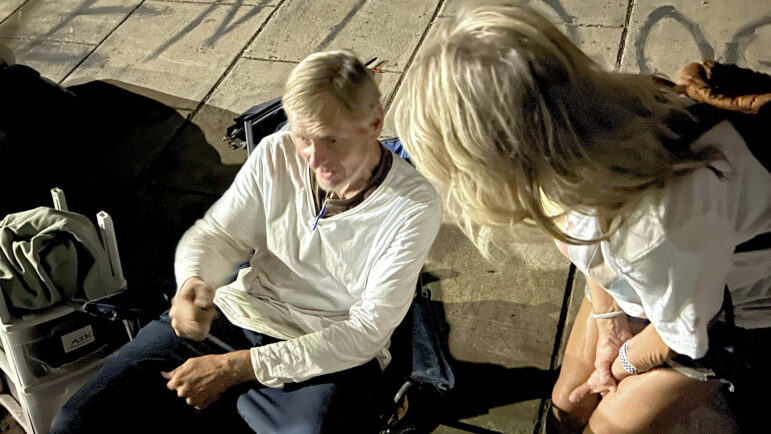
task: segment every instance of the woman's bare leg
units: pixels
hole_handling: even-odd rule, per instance
[[[599,397],[595,395],[588,396],[577,404],[570,402],[568,398],[571,392],[586,381],[594,370],[594,363],[597,341],[597,332],[593,319],[590,315],[592,308],[591,304],[584,296],[569,337],[562,363],[560,374],[552,393],[552,410],[550,414],[548,423],[550,432],[579,432],[588,421],[599,401]]]
[[[674,370],[667,368],[660,368],[639,375],[627,377],[620,382],[616,391],[607,394],[597,406],[591,416],[584,432],[600,433],[637,433],[658,432],[660,428],[671,425],[676,421],[684,417],[691,410],[708,402],[710,395],[720,387],[718,383],[704,382],[692,379]]]

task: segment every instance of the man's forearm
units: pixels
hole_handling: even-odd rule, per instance
[[[234,375],[235,384],[239,384],[245,382],[258,380],[256,378],[251,360],[250,350],[241,350],[228,353],[225,356],[227,357],[229,369]]]

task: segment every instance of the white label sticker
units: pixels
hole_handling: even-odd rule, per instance
[[[93,331],[91,325],[86,326],[61,337],[65,353],[68,353],[92,342],[95,340]]]

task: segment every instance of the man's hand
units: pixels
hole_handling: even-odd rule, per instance
[[[208,335],[212,321],[216,314],[213,302],[215,291],[199,277],[191,277],[185,281],[177,293],[172,299],[172,306],[169,313],[171,320],[171,326],[177,336],[183,337],[195,340],[202,340]]]
[[[198,410],[203,410],[218,400],[226,390],[237,384],[256,379],[252,368],[249,350],[243,350],[225,354],[209,355],[189,359],[171,372],[161,372],[162,376],[168,380],[167,388],[176,392],[179,397]]]
[[[598,338],[594,364],[595,370],[586,382],[571,392],[569,400],[574,403],[578,403],[587,395],[591,393],[598,393],[602,395],[616,390],[617,382],[611,371],[611,367],[618,355],[618,351],[625,341],[633,337],[625,314],[617,317],[598,319],[594,320],[597,328]]]

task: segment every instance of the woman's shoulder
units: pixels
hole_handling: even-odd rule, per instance
[[[642,198],[635,208],[608,241],[608,252],[621,262],[631,263],[640,261],[654,253],[663,244],[668,244],[667,252],[680,251],[686,253],[694,253],[705,245],[705,237],[718,237],[722,239],[732,239],[731,206],[731,186],[725,182],[721,175],[709,168],[700,168],[663,188],[652,190]]]

